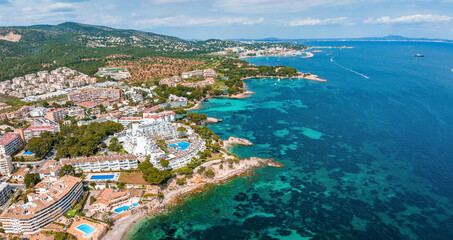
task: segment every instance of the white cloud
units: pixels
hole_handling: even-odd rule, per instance
[[[334,0],[215,0],[214,5],[218,10],[227,12],[238,13],[245,13],[249,14],[258,13],[273,13],[296,12],[304,11],[316,7],[330,7],[346,5],[357,2],[362,0],[340,0],[342,1]]]
[[[188,2],[199,1],[197,0],[149,0],[149,2],[154,3],[160,4],[164,4],[179,3]]]
[[[425,14],[427,15],[420,14],[416,14],[414,15],[404,16],[393,18],[386,16],[380,18],[374,19],[376,18],[370,18],[366,20],[365,19],[365,23],[384,24],[401,24],[422,23],[432,23],[447,22],[453,20],[453,17],[448,16],[444,15],[437,15]]]
[[[193,26],[221,26],[237,24],[244,25],[252,25],[264,22],[264,18],[255,19],[251,19],[246,17],[190,17],[183,15],[168,17],[161,18],[143,19],[135,21],[135,25],[140,26],[155,26],[153,27],[162,26],[178,27]]]
[[[298,18],[299,19],[293,19],[286,23],[286,25],[293,27],[302,26],[306,26],[325,25],[351,25],[352,23],[348,21],[348,17],[339,17],[337,18],[320,19],[306,18],[302,19]]]

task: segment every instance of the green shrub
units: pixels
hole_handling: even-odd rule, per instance
[[[209,169],[204,172],[205,176],[206,176],[211,178],[215,176],[215,174],[213,170],[211,169]]]

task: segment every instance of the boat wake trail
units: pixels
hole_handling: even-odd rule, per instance
[[[330,60],[331,62],[344,69],[354,73],[363,77],[367,79],[369,79],[371,78],[363,74],[352,69],[346,67],[342,65],[341,65],[334,61],[334,58],[338,55],[333,56]]]

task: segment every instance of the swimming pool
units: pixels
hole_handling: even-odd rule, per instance
[[[31,155],[35,153],[29,151],[28,149],[27,151],[22,154],[25,155]]]
[[[81,225],[76,228],[82,231],[87,235],[91,234],[95,229],[87,224],[83,224]]]
[[[121,206],[123,207],[116,208],[114,211],[114,212],[119,213],[126,210],[130,209],[130,207],[128,206]]]
[[[138,203],[134,203],[133,202],[132,206],[136,207],[140,205]]]
[[[92,175],[90,179],[93,180],[109,180],[114,179],[115,175],[111,174],[113,175]]]
[[[179,142],[174,144],[170,144],[169,147],[175,148],[176,146],[178,150],[186,150],[190,145],[190,143],[183,141],[181,142]]]

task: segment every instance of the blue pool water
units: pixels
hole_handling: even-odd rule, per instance
[[[135,207],[138,206],[140,205],[137,203],[134,203],[131,205]]]
[[[83,224],[77,227],[77,228],[82,231],[85,232],[86,235],[88,235],[94,231],[95,229],[87,224]]]
[[[116,176],[112,174],[113,175],[92,175],[90,179],[93,180],[110,180],[114,178]]]
[[[173,147],[171,148],[177,147],[178,150],[186,150],[190,145],[190,143],[183,141],[175,144],[170,144],[169,147]]]
[[[119,213],[126,210],[130,209],[130,207],[128,206],[124,206],[122,207],[116,208],[114,211],[117,213]]]
[[[30,152],[28,149],[27,151],[22,154],[25,155],[32,155],[33,153],[34,152]]]

